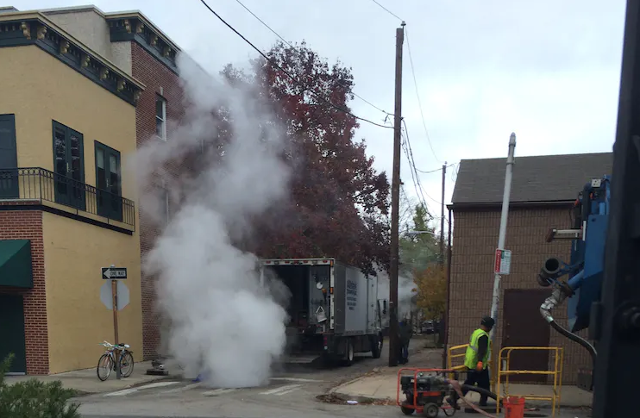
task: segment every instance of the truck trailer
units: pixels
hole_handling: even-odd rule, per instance
[[[260,278],[261,282],[276,277],[291,291],[285,308],[289,317],[287,328],[287,355],[320,355],[325,363],[332,363],[338,361],[347,366],[353,363],[355,354],[370,352],[373,358],[380,358],[383,344],[382,327],[382,316],[386,314],[386,300],[378,300],[378,277],[365,275],[360,269],[339,262],[331,258],[308,258],[304,259],[261,259]]]

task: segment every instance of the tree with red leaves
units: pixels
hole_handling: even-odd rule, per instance
[[[253,62],[253,74],[248,76],[229,65],[221,73],[229,79],[249,81],[257,85],[262,96],[272,102],[274,111],[286,128],[292,147],[292,167],[294,171],[290,205],[287,216],[278,216],[279,222],[261,222],[259,245],[255,249],[259,256],[269,258],[333,257],[343,262],[360,267],[367,273],[375,274],[374,265],[387,269],[389,262],[389,183],[385,172],[377,172],[373,167],[374,158],[366,155],[365,140],[355,141],[358,120],[349,112],[347,102],[353,99],[353,77],[350,70],[338,62],[331,67],[304,43],[293,47],[278,42],[268,53],[271,62],[261,59]]]

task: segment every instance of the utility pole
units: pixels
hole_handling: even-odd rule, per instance
[[[506,237],[506,232],[508,216],[513,167],[515,160],[514,155],[516,143],[516,136],[514,132],[510,135],[508,155],[506,166],[502,207],[501,219],[500,223],[498,249],[504,249]],[[501,274],[495,274],[494,281],[493,293],[491,311],[491,316],[497,325],[498,309],[500,298],[500,292]],[[496,326],[494,326],[490,333],[490,339],[493,344]]]
[[[400,180],[401,133],[402,77],[402,64],[405,22],[403,21],[400,28],[396,28],[395,93],[393,165],[391,195],[392,200],[391,207],[391,225],[390,281],[389,304],[390,312],[389,335],[389,367],[395,367],[398,363],[399,342],[398,333],[398,286],[399,264],[399,214]]]
[[[440,265],[444,266],[445,257],[444,256],[444,229],[445,219],[444,215],[445,207],[445,187],[446,171],[447,163],[446,160],[442,167],[442,176],[441,199],[441,218],[440,241]]]

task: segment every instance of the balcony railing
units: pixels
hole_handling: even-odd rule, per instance
[[[120,222],[135,227],[135,205],[133,201],[107,191],[98,189],[94,187],[42,168],[32,167],[33,168],[0,169],[0,200],[25,200],[50,202],[69,207],[74,209]]]

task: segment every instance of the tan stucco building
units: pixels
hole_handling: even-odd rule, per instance
[[[0,14],[0,78],[3,84],[0,99],[0,319],[0,358],[12,351],[16,356],[11,370],[16,373],[45,374],[94,367],[103,349],[97,344],[103,340],[114,341],[113,314],[100,300],[100,291],[105,281],[101,276],[101,268],[113,265],[128,268],[129,303],[119,314],[119,340],[142,350],[142,324],[139,221],[135,177],[127,168],[126,160],[136,149],[136,103],[145,86],[103,56],[68,33],[42,13],[5,11]]]

